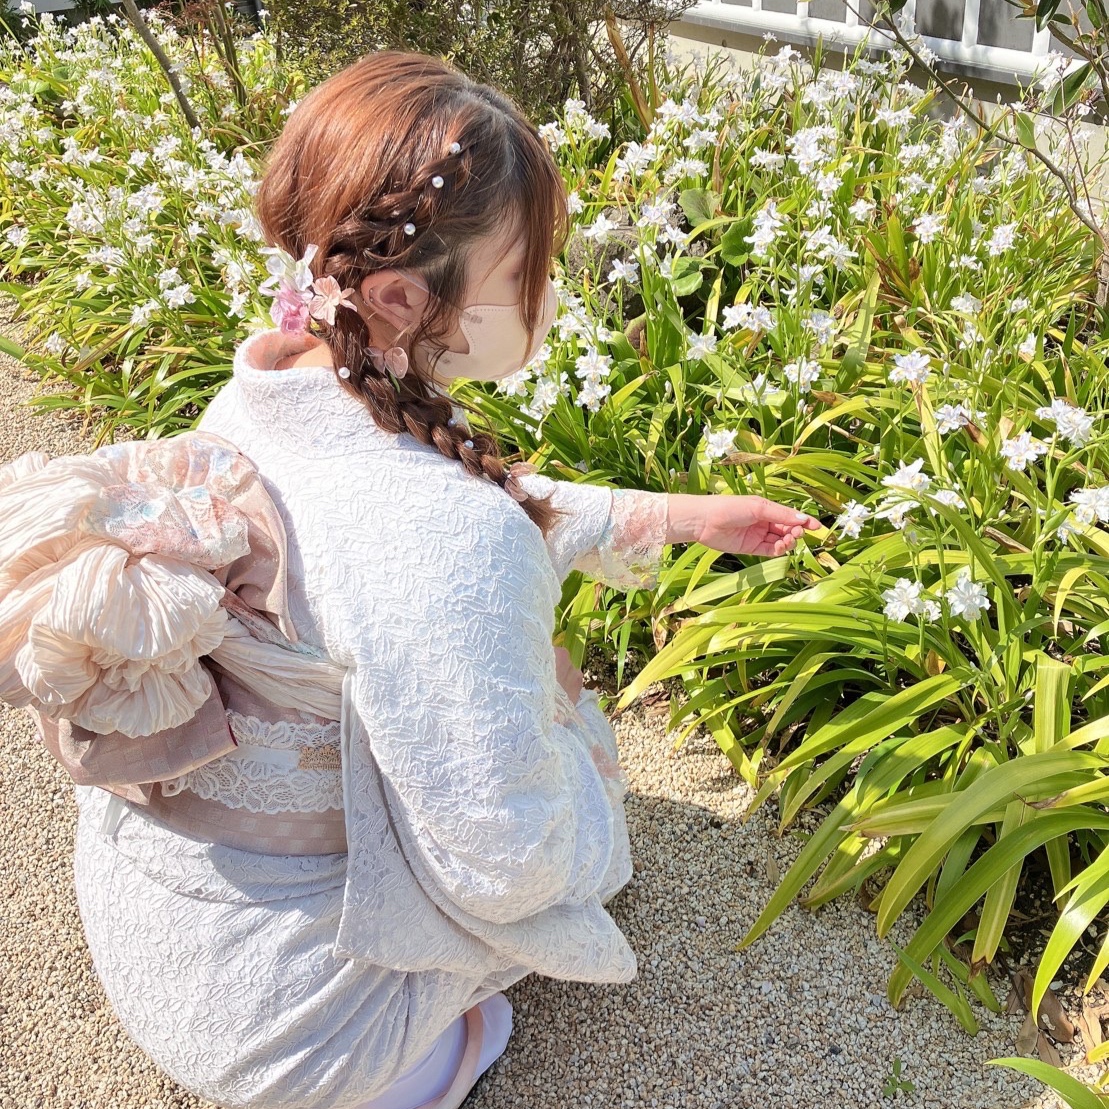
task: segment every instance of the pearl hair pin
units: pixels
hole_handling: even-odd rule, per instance
[[[403,230],[406,236],[411,236],[415,234],[416,228],[414,224],[410,222],[404,224]]]
[[[458,155],[461,151],[461,146],[459,142],[455,141],[449,145],[448,150],[451,155]]]
[[[343,365],[338,370],[338,375],[342,378],[347,379],[351,376],[351,372],[348,366]]]
[[[432,186],[436,189],[442,189],[444,184],[444,180],[442,176],[436,175],[431,180]]]

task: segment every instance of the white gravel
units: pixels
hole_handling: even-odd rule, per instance
[[[875,936],[873,918],[849,899],[811,914],[794,906],[756,946],[738,954],[733,948],[773,891],[768,859],[783,873],[802,847],[796,836],[776,837],[773,804],[741,825],[751,795],[709,737],[695,732],[676,754],[665,732],[667,698],[657,705],[637,704],[614,722],[631,789],[626,803],[636,874],[609,907],[639,957],[639,978],[626,985],[588,985],[532,976],[506,991],[515,1009],[513,1037],[504,1056],[479,1080],[466,1109],[560,1109],[564,1106],[713,1109],[909,1106],[939,1109],[1008,1109],[1059,1104],[1039,1097],[1039,1084],[984,1060],[1012,1053],[1021,1018],[978,1013],[984,1030],[973,1039],[929,996],[913,998],[899,1014],[884,999],[885,983],[896,958]],[[162,1076],[122,1031],[93,973],[72,888],[71,854],[76,813],[70,781],[36,740],[28,715],[0,707],[0,1109],[204,1109],[207,1105]],[[35,447],[59,454],[88,449],[79,425],[17,407],[37,386],[37,379],[6,359],[0,365],[0,462]],[[882,1089],[896,1059],[914,1092],[884,1098]],[[902,945],[910,933],[904,923],[892,937]],[[586,670],[589,684],[609,676]]]

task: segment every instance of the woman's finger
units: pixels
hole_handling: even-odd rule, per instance
[[[769,523],[787,526],[798,526],[808,529],[820,528],[819,522],[807,514],[762,497],[757,497],[760,519]]]

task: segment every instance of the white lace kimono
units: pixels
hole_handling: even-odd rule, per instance
[[[254,462],[281,515],[288,539],[288,611],[299,638],[347,669],[342,691],[342,780],[316,786],[324,806],[345,807],[346,853],[283,855],[238,850],[173,830],[136,804],[117,801],[118,818],[100,826],[110,795],[96,786],[77,786],[80,813],[75,869],[80,911],[97,972],[127,1032],[181,1085],[220,1105],[248,1109],[348,1109],[375,1096],[418,1061],[461,1012],[531,973],[595,982],[628,982],[637,972],[636,956],[603,905],[632,874],[615,737],[590,690],[572,707],[556,680],[552,622],[562,580],[575,567],[618,587],[652,585],[665,534],[667,496],[526,476],[529,491],[557,490],[554,503],[573,511],[547,539],[506,493],[412,438],[383,432],[328,368],[271,369],[279,358],[303,349],[303,340],[271,330],[251,336],[236,350],[233,378],[212,401],[200,427],[233,443]],[[244,805],[242,784],[222,758],[172,784],[231,806]],[[275,781],[269,822],[282,809],[282,790]]]

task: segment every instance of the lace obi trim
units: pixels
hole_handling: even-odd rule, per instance
[[[289,721],[271,722],[229,710],[227,715],[231,731],[239,744],[235,749],[180,776],[160,783],[163,795],[173,796],[186,789],[206,800],[214,800],[232,808],[246,809],[252,813],[319,812],[343,808],[340,724],[337,720],[324,725],[298,723]]]

